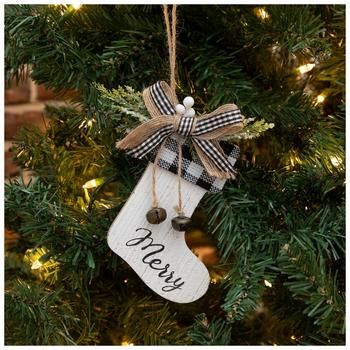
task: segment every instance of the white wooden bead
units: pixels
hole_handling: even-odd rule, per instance
[[[195,110],[192,108],[188,109],[187,109],[184,115],[184,117],[194,117],[195,115]]]
[[[194,104],[194,100],[191,96],[187,96],[183,101],[183,104],[187,110],[188,109],[191,108]]]
[[[184,114],[186,110],[184,105],[180,104],[177,104],[175,107],[175,111],[179,114],[183,115]]]

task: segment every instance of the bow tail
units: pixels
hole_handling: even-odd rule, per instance
[[[218,141],[214,140],[203,140],[192,137],[192,141],[197,153],[205,168],[210,175],[220,178],[228,178],[235,179],[236,172],[232,164],[228,161],[227,157],[220,146]]]
[[[134,129],[125,137],[121,141],[117,142],[116,147],[123,150],[128,150],[127,153],[132,156],[138,158],[142,158],[153,150],[165,140],[173,131],[173,123],[170,117],[161,116],[152,119]]]

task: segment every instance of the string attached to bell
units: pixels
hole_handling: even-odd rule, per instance
[[[166,27],[168,48],[169,55],[170,77],[170,88],[175,95],[176,85],[175,75],[176,57],[176,5],[173,5],[172,12],[172,20],[169,19],[168,5],[163,5],[163,11],[164,19]],[[157,211],[163,211],[164,209],[159,207],[159,199],[156,192],[156,169],[159,158],[164,145],[165,140],[160,146],[153,163],[152,176],[152,208],[147,215],[148,222],[149,221],[149,217],[154,216]],[[156,219],[153,219],[151,223],[155,223]],[[164,220],[160,221],[161,222],[166,219],[166,214]],[[172,22],[170,25],[170,21]],[[152,215],[150,214],[152,211]]]
[[[175,76],[176,62],[176,27],[177,23],[176,9],[177,5],[172,5],[171,16],[170,15],[168,5],[163,5],[163,11],[165,24],[166,28],[169,57],[170,75],[170,88],[173,94],[176,95],[176,80]],[[178,204],[175,209],[178,215],[178,216],[172,219],[172,225],[175,230],[182,231],[186,231],[190,225],[190,218],[185,216],[184,211],[182,197],[181,179],[182,171],[182,141],[178,135],[177,139],[178,151],[178,169],[177,174],[178,200]],[[165,220],[167,216],[165,210],[159,206],[159,199],[156,192],[156,169],[160,154],[166,141],[166,139],[161,145],[154,160],[152,172],[152,208],[146,215],[148,221],[153,224],[159,223]],[[181,114],[182,110],[177,110],[183,105],[177,105],[176,113]]]

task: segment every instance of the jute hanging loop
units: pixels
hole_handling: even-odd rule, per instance
[[[167,38],[169,54],[170,76],[170,88],[175,95],[176,85],[175,77],[176,59],[176,24],[177,20],[176,13],[176,5],[172,5],[172,13],[171,20],[169,16],[168,5],[163,5],[164,20],[166,25],[167,33]]]
[[[162,81],[156,83],[145,89],[143,93],[144,101],[152,119],[136,128],[117,144],[117,148],[127,150],[130,155],[138,158],[142,158],[159,147],[154,163],[152,175],[152,208],[158,207],[159,202],[156,192],[156,168],[162,148],[169,136],[173,134],[177,135],[178,155],[178,205],[176,210],[179,214],[183,214],[181,190],[182,152],[182,146],[181,137],[190,138],[199,158],[207,172],[211,175],[220,178],[235,178],[235,170],[220,147],[218,139],[238,131],[243,127],[241,112],[235,104],[228,104],[220,107],[211,113],[197,117],[192,117],[196,112],[192,109],[191,113],[182,115],[176,112],[178,101],[175,90],[176,90],[175,70],[176,66],[176,5],[172,6],[170,19],[168,5],[163,5],[163,11],[166,28],[169,53],[170,79],[170,86]],[[193,105],[193,99],[189,97],[191,101]],[[184,106],[179,106],[184,110]]]

